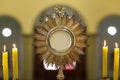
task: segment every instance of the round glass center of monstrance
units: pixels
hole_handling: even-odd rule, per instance
[[[63,51],[69,48],[71,44],[71,38],[69,34],[67,32],[63,31],[57,31],[53,33],[50,38],[50,44],[52,48],[60,51]]]
[[[48,41],[47,39],[48,43],[48,46],[49,48],[54,54],[59,55],[64,55],[69,52],[72,47],[74,43],[74,37],[71,31],[65,27],[58,27],[54,28],[49,32],[48,37]]]

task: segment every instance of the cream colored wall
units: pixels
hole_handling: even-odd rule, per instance
[[[115,14],[118,15],[120,15],[120,5],[119,7],[120,0],[110,0],[112,1],[106,0],[71,0],[0,0],[0,16],[7,15],[12,16],[18,20],[20,22],[22,29],[24,35],[31,35],[33,32],[33,28],[34,22],[36,18],[41,12],[47,8],[57,4],[61,4],[66,5],[78,11],[78,12],[84,19],[86,23],[88,28],[87,29],[88,34],[95,34],[97,31],[97,26],[98,24],[104,17]],[[24,37],[24,44],[26,48],[25,55],[25,63],[26,61],[24,73],[24,78],[29,80],[30,79],[32,78],[32,66],[33,62],[32,45],[32,37],[28,38],[29,37]],[[92,57],[96,55],[91,53],[95,53],[94,49],[95,47],[95,38],[89,38],[88,43],[92,46],[88,47],[87,61],[87,65],[91,65],[88,67],[87,68],[88,76],[88,80],[95,80],[94,78],[96,73],[94,69],[95,63],[95,61],[93,59],[91,60]]]
[[[32,36],[23,36],[24,48],[25,48],[24,51],[24,62],[23,63],[24,67],[23,71],[24,69],[23,73],[24,71],[22,79],[25,80],[33,80],[33,76],[34,72],[33,70],[34,64],[33,66],[34,62],[34,58],[33,47],[33,40]]]
[[[30,34],[28,35],[32,34],[34,22],[36,18],[38,15],[39,14],[45,9],[54,5],[58,4],[62,4],[67,5],[78,11],[78,13],[80,13],[83,17],[85,20],[88,27],[87,29],[88,33],[93,34],[97,32],[96,29],[98,28],[96,27],[101,20],[102,19],[106,16],[114,14],[120,15],[120,5],[119,7],[120,0],[114,0],[116,1],[112,0],[111,1],[107,0],[0,0],[0,16],[5,15],[13,16],[14,18],[19,19],[17,20],[21,23],[23,34]]]

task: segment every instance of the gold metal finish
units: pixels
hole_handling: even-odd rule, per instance
[[[34,38],[35,36],[35,40],[34,44],[36,49],[36,53],[41,55],[41,58],[39,59],[45,60],[47,65],[52,64],[54,65],[54,63],[56,67],[59,67],[59,69],[57,77],[58,80],[63,80],[65,77],[63,73],[62,66],[66,65],[67,64],[71,64],[75,61],[79,61],[79,56],[82,54],[84,54],[84,51],[83,51],[86,46],[86,40],[87,38],[85,34],[85,27],[82,27],[84,26],[80,24],[80,22],[75,20],[75,16],[69,17],[67,13],[65,12],[65,8],[57,6],[55,9],[56,9],[56,11],[53,17],[52,15],[46,16],[45,20],[41,21],[42,26],[37,26],[35,29],[35,33]],[[59,31],[62,31],[67,33],[70,38],[70,44],[66,47],[68,48],[63,49],[63,50],[55,48],[52,46],[51,45],[50,39],[52,35],[56,33],[57,32]],[[109,80],[107,79],[101,79],[104,80]]]
[[[35,33],[34,38],[35,36],[35,43],[34,41],[36,52],[36,53],[41,55],[41,58],[39,59],[45,60],[48,65],[50,64],[54,64],[58,67],[62,65],[71,64],[74,62],[72,61],[79,61],[79,56],[85,53],[83,52],[85,51],[83,51],[86,46],[86,40],[87,38],[85,34],[85,26],[84,28],[81,24],[80,26],[80,22],[75,20],[75,16],[72,16],[70,19],[67,13],[65,12],[64,8],[58,7],[57,6],[56,11],[54,17],[52,15],[46,16],[46,17],[45,21],[41,21],[42,25],[43,26],[37,26],[35,29]],[[58,31],[62,31],[67,33],[70,37],[70,44],[66,49],[62,50],[57,50],[57,49],[52,47],[50,43],[50,41],[51,35],[56,34],[54,33]],[[63,13],[65,14],[62,14]]]
[[[47,36],[47,40],[46,41],[48,42],[46,42],[50,51],[56,55],[60,56],[61,55],[65,55],[70,52],[75,44],[75,37],[73,33],[66,27],[64,26],[60,26],[62,27],[56,27],[50,30]],[[70,45],[67,46],[69,47],[63,50],[56,50],[54,47],[53,49],[51,45],[50,44],[50,38],[53,33],[57,32],[58,31],[63,31],[68,33],[71,39],[70,41]]]
[[[63,80],[65,77],[63,73],[62,66],[60,66],[59,69],[57,77],[58,80]]]

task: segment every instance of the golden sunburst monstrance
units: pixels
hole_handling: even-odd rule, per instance
[[[84,54],[84,52],[83,50],[86,46],[86,40],[87,38],[85,34],[85,27],[81,25],[80,21],[77,21],[76,22],[74,14],[72,17],[69,17],[67,13],[64,10],[64,8],[56,8],[56,12],[54,16],[46,16],[46,19],[40,23],[42,23],[42,26],[37,26],[35,29],[35,33],[34,38],[35,36],[35,43],[36,53],[40,54],[42,60],[45,60],[48,65],[51,64],[56,64],[54,65],[58,66],[69,64],[72,64],[74,60],[75,61],[78,61],[79,59],[80,54]],[[61,46],[63,47],[60,47]]]

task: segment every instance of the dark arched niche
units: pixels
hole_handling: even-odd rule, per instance
[[[103,41],[106,40],[107,42],[108,48],[109,46],[108,61],[108,78],[109,76],[112,80],[113,76],[113,68],[114,54],[113,50],[115,47],[115,42],[119,43],[117,44],[120,45],[120,16],[114,15],[110,15],[112,16],[108,16],[103,19],[98,26],[98,32],[97,43],[96,47],[97,45],[97,70],[96,71],[100,73],[97,73],[98,78],[99,80],[102,76],[102,51]],[[108,29],[110,26],[114,26],[117,30],[117,33],[115,35],[111,35],[108,33]],[[120,70],[119,71],[120,73]],[[119,75],[120,77],[120,74]]]
[[[11,50],[12,52],[13,43],[15,43],[18,49],[19,55],[18,53],[19,63],[18,61],[19,65],[19,79],[22,79],[23,71],[24,62],[23,59],[24,55],[23,57],[23,44],[21,32],[23,32],[21,30],[21,26],[19,22],[14,18],[10,16],[5,16],[7,15],[3,16],[0,16],[0,79],[4,78],[3,77],[2,70],[2,56],[3,46],[5,43],[8,53],[8,60],[9,64],[8,62],[9,66],[9,79],[12,79],[12,54]],[[2,31],[4,28],[8,28],[11,29],[12,33],[12,35],[8,37],[4,37],[2,33]]]

